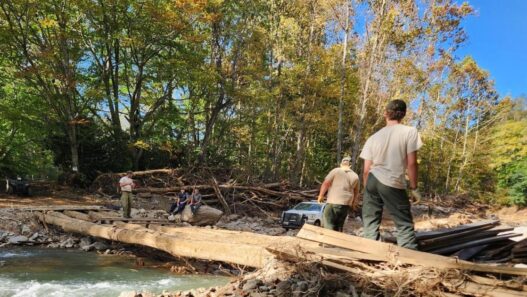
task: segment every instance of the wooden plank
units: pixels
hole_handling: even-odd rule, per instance
[[[468,236],[475,236],[473,235],[485,237],[486,236],[495,235],[499,233],[513,230],[515,228],[497,228],[493,230],[490,230],[486,232],[481,232],[493,228],[493,225],[486,225],[479,228],[472,229],[466,230],[460,232],[432,238],[423,240],[419,240],[419,246],[430,246],[439,244],[447,242],[455,242],[455,239],[459,239],[466,240]]]
[[[458,251],[458,250],[468,248],[475,246],[494,243],[507,240],[509,238],[518,236],[518,234],[505,234],[493,237],[480,239],[459,244],[454,244],[447,247],[436,249],[431,250],[428,252],[439,254],[447,254]]]
[[[418,241],[427,239],[439,236],[445,236],[447,235],[479,228],[491,226],[493,227],[499,225],[499,220],[493,220],[489,221],[477,222],[475,223],[462,225],[452,228],[446,228],[437,230],[421,232],[416,232],[416,237]]]
[[[438,250],[442,248],[448,247],[478,240],[483,239],[492,238],[496,236],[500,232],[492,231],[479,231],[474,234],[469,234],[463,237],[459,238],[454,238],[443,241],[436,242],[432,244],[425,246],[420,246],[420,251],[431,251]]]
[[[101,220],[101,218],[108,217],[116,218],[120,217],[118,213],[116,212],[97,211],[88,211],[88,215],[90,216],[91,220]]]
[[[75,218],[87,221],[90,221],[91,219],[89,215],[85,213],[83,213],[79,211],[69,210],[67,210],[63,212],[65,215]]]
[[[472,248],[467,248],[463,249],[452,255],[452,257],[454,257],[458,258],[462,260],[469,260],[473,258],[476,255],[487,247],[489,246],[487,245],[479,245],[481,246],[470,247]]]
[[[99,210],[106,210],[107,208],[103,206],[99,206],[89,205],[91,206],[83,205],[58,205],[54,206],[26,206],[8,207],[11,209],[23,211],[57,211],[74,210],[78,211]]]
[[[111,217],[113,216],[107,217],[101,216],[97,218],[94,220],[101,221],[123,221],[130,222],[128,221],[141,222],[146,222],[165,223],[170,223],[172,222],[166,219],[150,218],[146,218],[142,217],[138,218],[131,218],[115,217]]]
[[[368,254],[373,254],[383,257],[385,261],[397,264],[409,264],[446,269],[451,268],[456,269],[469,270],[493,273],[498,273],[514,275],[527,275],[527,269],[510,267],[494,266],[473,263],[453,258],[416,251],[400,247],[390,244],[350,235],[314,226],[306,223],[296,236],[305,239],[337,246],[343,248],[362,252]]]
[[[504,252],[510,253],[511,248],[514,246],[515,242],[509,239],[508,243],[503,246],[499,247],[495,247],[486,250],[479,255],[478,254],[478,258],[483,259],[491,259]]]

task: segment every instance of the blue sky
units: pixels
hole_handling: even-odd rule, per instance
[[[527,0],[469,0],[468,2],[475,8],[476,14],[467,18],[463,24],[468,36],[468,40],[458,51],[457,55],[461,58],[467,55],[471,55],[483,69],[489,71],[498,91],[501,96],[510,95],[514,97],[522,95],[527,96]]]

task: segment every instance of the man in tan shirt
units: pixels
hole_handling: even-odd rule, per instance
[[[327,204],[324,210],[323,217],[323,227],[337,231],[342,231],[344,223],[349,211],[350,207],[355,208],[358,201],[359,183],[358,175],[354,171],[350,169],[350,164],[351,158],[345,157],[341,162],[340,167],[333,169],[326,177],[321,187],[317,201],[320,203],[324,200],[324,196],[327,191]]]
[[[131,216],[131,206],[133,198],[132,189],[135,188],[135,184],[132,178],[133,174],[133,172],[132,171],[128,171],[126,175],[122,177],[119,181],[119,185],[121,190],[121,201],[123,213],[123,217],[126,218],[130,218]]]
[[[422,143],[416,128],[400,124],[406,113],[406,103],[401,100],[393,100],[387,105],[384,115],[387,125],[370,137],[366,142],[360,156],[364,161],[364,180],[365,186],[364,199],[362,207],[362,216],[364,227],[364,237],[380,241],[379,229],[382,217],[383,207],[387,209],[397,228],[397,245],[412,249],[418,248],[415,236],[413,220],[410,208],[410,202],[406,190],[405,174],[407,171],[410,182],[410,194],[417,200],[421,199],[417,187],[417,151],[421,148]]]

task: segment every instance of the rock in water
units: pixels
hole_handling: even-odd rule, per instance
[[[29,240],[28,239],[26,236],[18,235],[20,236],[14,236],[10,238],[9,237],[8,243],[11,244],[20,244]]]
[[[98,241],[93,244],[92,245],[93,248],[98,251],[105,250],[109,248],[109,247],[106,243]]]

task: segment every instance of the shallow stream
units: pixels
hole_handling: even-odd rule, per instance
[[[0,297],[14,296],[18,297],[63,296],[77,296],[118,297],[121,292],[129,291],[161,293],[165,291],[187,290],[193,288],[219,286],[229,282],[229,278],[225,277],[206,275],[193,275],[183,276],[174,274],[162,269],[135,267],[134,260],[126,256],[102,255],[73,250],[34,248],[20,248],[0,249]]]

